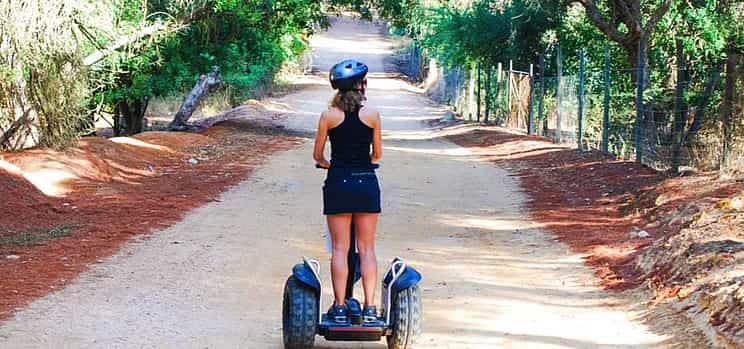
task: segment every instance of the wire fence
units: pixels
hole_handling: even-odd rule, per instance
[[[458,115],[467,121],[498,125],[549,138],[558,143],[571,143],[581,150],[598,150],[615,155],[619,158],[638,161],[660,170],[678,170],[686,168],[705,170],[741,171],[744,167],[744,60],[741,55],[732,54],[725,65],[710,72],[704,81],[690,81],[688,68],[684,64],[683,55],[678,51],[676,66],[648,68],[641,59],[636,69],[612,69],[607,48],[603,64],[586,65],[582,52],[576,57],[563,58],[559,46],[549,55],[551,62],[517,68],[514,62],[492,66],[477,65],[443,70],[437,92],[439,99],[453,106]],[[549,64],[555,64],[553,77],[539,73]],[[567,74],[563,69],[567,62],[575,71]],[[419,67],[423,60],[417,57]]]

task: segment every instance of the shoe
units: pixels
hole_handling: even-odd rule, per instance
[[[348,321],[348,308],[344,305],[332,305],[328,311],[327,316],[329,319],[336,322],[343,323]]]
[[[373,305],[365,305],[362,312],[364,322],[374,322],[378,320],[377,315],[376,307]]]

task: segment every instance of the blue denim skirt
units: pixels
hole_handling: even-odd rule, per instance
[[[375,171],[370,169],[358,169],[336,168],[332,168],[328,170],[328,174],[323,187],[323,214],[356,213],[381,213],[380,189],[378,180]]]

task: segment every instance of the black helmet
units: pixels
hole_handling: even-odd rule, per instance
[[[366,75],[368,71],[368,66],[362,62],[352,59],[347,59],[335,64],[331,69],[329,73],[329,79],[333,88],[345,91],[354,89],[354,84],[358,81],[362,80]]]

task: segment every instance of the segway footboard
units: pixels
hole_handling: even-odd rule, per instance
[[[386,334],[386,330],[382,321],[378,321],[377,323],[366,323],[362,325],[340,324],[324,319],[324,320],[319,327],[319,334],[329,341],[378,341]]]

